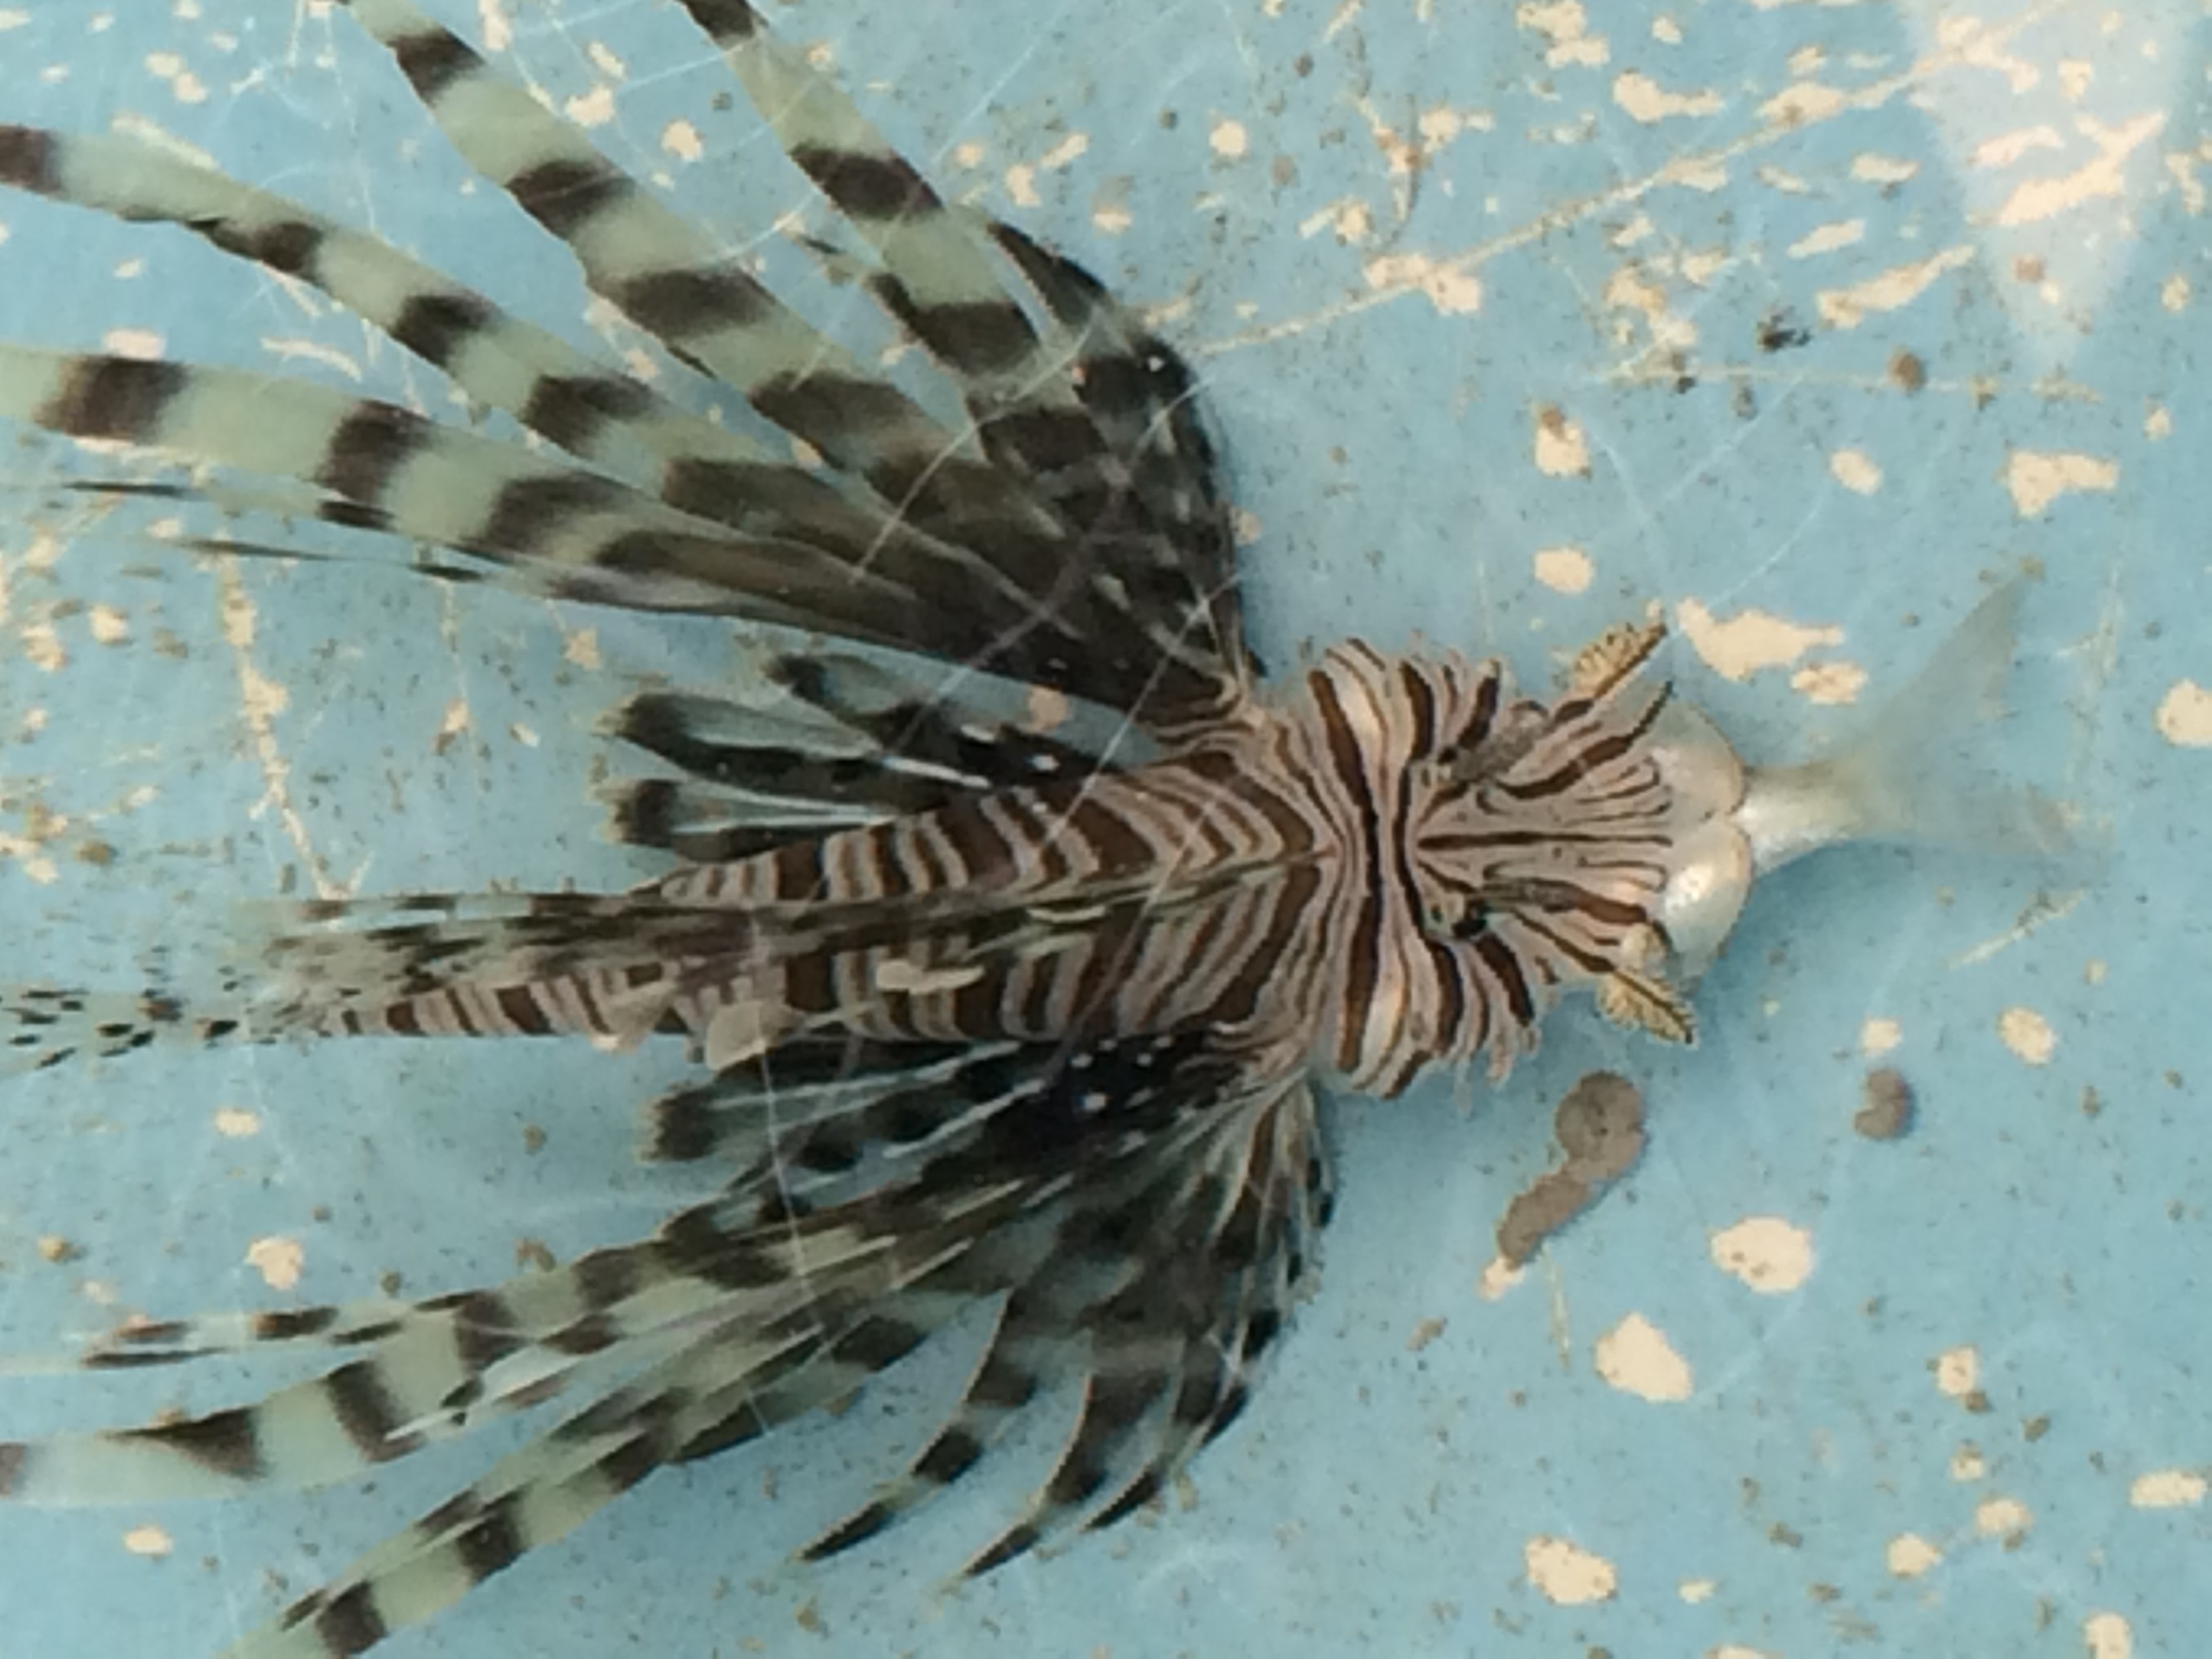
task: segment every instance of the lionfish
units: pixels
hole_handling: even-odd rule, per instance
[[[1913,775],[1929,714],[1969,701],[2006,667],[2017,584],[1996,591],[1889,717],[1838,757],[1797,769],[1753,769],[1653,672],[1659,624],[1619,626],[1578,653],[1551,700],[1518,693],[1501,665],[1342,645],[1265,692],[1241,626],[1231,509],[1188,364],[1087,271],[1007,223],[945,199],[743,0],[683,0],[797,166],[865,247],[832,254],[958,392],[965,422],[950,425],[831,341],[412,0],[350,0],[455,149],[570,251],[593,293],[792,440],[799,459],[709,420],[356,228],[137,139],[0,125],[0,183],[130,220],[167,222],[332,299],[542,441],[532,447],[305,382],[216,368],[0,344],[0,412],[38,428],[305,488],[314,514],[529,594],[773,625],[808,637],[767,665],[772,700],[645,690],[612,710],[607,730],[665,767],[614,791],[618,836],[669,856],[666,872],[625,892],[420,896],[305,904],[210,999],[35,988],[0,999],[0,1051],[15,1071],[173,1044],[348,1036],[683,1037],[696,1069],[643,1110],[642,1157],[701,1164],[727,1181],[646,1238],[500,1284],[430,1297],[126,1323],[81,1355],[88,1369],[206,1362],[283,1346],[344,1356],[325,1374],[252,1403],[134,1428],[0,1443],[0,1498],[34,1506],[238,1495],[337,1481],[561,1396],[580,1408],[230,1650],[235,1659],[360,1655],[573,1528],[656,1469],[731,1448],[850,1396],[981,1298],[996,1317],[959,1401],[906,1471],[804,1554],[847,1551],[978,1467],[1025,1408],[1064,1387],[1078,1402],[1064,1451],[1027,1508],[966,1570],[995,1569],[1073,1524],[1101,1528],[1143,1508],[1245,1408],[1253,1374],[1310,1284],[1332,1195],[1316,1087],[1398,1096],[1424,1071],[1483,1060],[1501,1079],[1563,994],[1587,990],[1607,1018],[1677,1042],[1693,1034],[1686,989],[1725,941],[1754,877],[1817,845],[1972,819],[1977,835],[2025,823],[2025,796]]]

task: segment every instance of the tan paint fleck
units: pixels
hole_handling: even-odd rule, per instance
[[[1713,1264],[1759,1294],[1785,1294],[1803,1285],[1814,1267],[1816,1257],[1811,1233],[1778,1217],[1749,1217],[1711,1236],[1710,1252]]]
[[[1674,46],[1681,44],[1685,37],[1680,23],[1671,16],[1662,14],[1653,18],[1650,27],[1650,32],[1652,38],[1662,44]]]
[[[1864,219],[1854,218],[1850,220],[1833,222],[1818,228],[1789,246],[1786,253],[1794,259],[1813,257],[1855,245],[1863,240],[1866,227]]]
[[[2080,59],[2061,59],[2057,66],[2063,94],[2070,102],[2080,102],[2094,81],[2094,64]]]
[[[2020,129],[1989,138],[1976,145],[1968,155],[1968,165],[1978,169],[1998,169],[2014,165],[2026,155],[2038,149],[2064,149],[2066,140],[2054,126],[2045,124]]]
[[[1545,35],[1550,42],[1545,58],[1548,67],[1601,67],[1609,60],[1609,47],[1605,37],[1589,33],[1586,10],[1579,0],[1524,0],[1516,11],[1516,21],[1520,27]]]
[[[1838,329],[1855,328],[1870,314],[1894,311],[1911,302],[1946,273],[1970,264],[1975,256],[1972,244],[1960,244],[1921,260],[1901,264],[1845,289],[1820,290],[1815,298],[1816,309],[1824,321]]]
[[[2076,452],[2045,452],[2014,450],[2008,455],[2003,478],[2021,518],[2038,517],[2062,495],[2077,491],[2111,491],[2117,488],[2120,470],[2118,461]]]
[[[507,9],[507,0],[478,0],[479,30],[483,36],[485,47],[492,52],[505,52],[511,46],[514,33],[513,25]]]
[[[1477,1282],[1477,1295],[1483,1302],[1496,1302],[1521,1283],[1525,1276],[1525,1267],[1515,1265],[1501,1255],[1493,1258],[1485,1267]]]
[[[2034,1010],[2017,1004],[2004,1010],[1998,1020],[1998,1032],[2006,1047],[2018,1058],[2031,1066],[2041,1066],[2049,1064],[2057,1043],[2057,1034],[2045,1018]]]
[[[1911,160],[1890,156],[1875,152],[1863,152],[1854,157],[1850,168],[1851,178],[1859,181],[1889,186],[1906,183],[1919,172],[1919,163]]]
[[[1209,147],[1218,157],[1229,161],[1241,160],[1249,153],[1250,145],[1249,131],[1242,122],[1231,118],[1217,118],[1208,133]]]
[[[1677,1588],[1678,1596],[1686,1604],[1694,1606],[1702,1604],[1711,1600],[1717,1589],[1717,1581],[1708,1578],[1692,1578],[1680,1581]]]
[[[2195,171],[2201,159],[2212,159],[2212,155],[2202,157],[2190,151],[2169,152],[2164,158],[2165,165],[2180,192],[2185,210],[2191,216],[2202,216],[2207,205],[2208,195],[2206,187]]]
[[[145,1559],[161,1559],[171,1554],[174,1547],[173,1537],[159,1525],[147,1522],[124,1533],[121,1541],[125,1549],[131,1554]]]
[[[2171,412],[2164,405],[2154,404],[2147,410],[2143,424],[2143,431],[2146,437],[2154,441],[2160,441],[2171,435],[2172,429]]]
[[[1639,71],[1625,70],[1615,78],[1612,89],[1614,103],[1633,119],[1648,125],[1674,117],[1702,117],[1717,114],[1725,106],[1719,94],[1708,90],[1690,94],[1670,93],[1651,77]]]
[[[2129,1621],[2119,1613],[2107,1611],[2094,1613],[2085,1620],[2082,1627],[2084,1645],[2090,1659],[2133,1659],[2134,1651],[2132,1630]]]
[[[1016,163],[1006,167],[1004,178],[1005,186],[1011,199],[1016,206],[1031,208],[1042,205],[1042,198],[1036,187],[1036,168],[1029,163]]]
[[[1033,684],[1029,689],[1026,700],[1026,714],[1030,730],[1048,734],[1064,725],[1070,717],[1071,705],[1066,695],[1055,688]]]
[[[1829,469],[1832,477],[1845,488],[1861,495],[1872,495],[1881,489],[1884,475],[1879,465],[1863,451],[1853,447],[1845,447],[1833,452],[1829,458]]]
[[[1724,620],[1716,617],[1699,602],[1690,599],[1677,605],[1675,623],[1707,665],[1727,679],[1740,682],[1761,671],[1790,665],[1812,649],[1840,644],[1844,635],[1842,628],[1834,626],[1800,626],[1766,611],[1748,609]]]
[[[2012,1540],[2023,1536],[2033,1525],[2033,1514],[2027,1505],[2017,1499],[2003,1496],[1992,1496],[1981,1501],[1974,1510],[1974,1523],[1977,1533],[1985,1538]]]
[[[166,350],[165,337],[155,331],[118,327],[106,331],[102,337],[102,349],[114,356],[141,361],[159,361]]]
[[[1860,665],[1845,659],[1837,659],[1799,668],[1791,677],[1790,688],[1810,702],[1820,706],[1843,706],[1855,703],[1868,681],[1868,673]]]
[[[1833,117],[1845,107],[1847,100],[1844,92],[1819,82],[1805,81],[1789,86],[1762,106],[1759,112],[1767,122],[1786,127],[1796,127]]]
[[[1863,1023],[1859,1037],[1861,1053],[1869,1058],[1880,1056],[1895,1049],[1902,1042],[1901,1026],[1896,1019],[1885,1018],[1869,1018]]]
[[[2191,287],[2185,276],[2177,273],[2168,276],[2161,285],[2160,301],[2167,312],[2178,313],[2187,307],[2191,293]]]
[[[2076,129],[2099,149],[2098,157],[2076,171],[2057,177],[2023,181],[1996,211],[1993,222],[2005,228],[2044,221],[2099,198],[2125,198],[2124,172],[2129,155],[2163,131],[2166,118],[2163,112],[2150,112],[2116,130],[2107,129],[2086,115],[2076,119]]]
[[[213,1117],[214,1127],[220,1135],[231,1139],[249,1138],[258,1133],[262,1125],[260,1117],[252,1110],[227,1106],[217,1109]]]
[[[1410,252],[1379,256],[1367,261],[1363,275],[1370,289],[1418,289],[1425,295],[1441,315],[1468,315],[1480,309],[1484,291],[1480,280],[1453,262],[1425,254]]]
[[[1949,1474],[1955,1482],[1966,1483],[1980,1480],[1988,1474],[1987,1461],[1978,1447],[1971,1443],[1965,1443],[1954,1450],[1948,1467]]]
[[[568,119],[579,127],[588,129],[605,125],[613,119],[616,111],[615,95],[611,86],[601,82],[586,93],[571,97],[564,102],[563,110]]]
[[[1729,1643],[1717,1645],[1706,1650],[1705,1659],[1780,1659],[1780,1656],[1767,1650],[1761,1650],[1735,1643]]]
[[[1530,1583],[1548,1600],[1560,1606],[1576,1606],[1611,1600],[1617,1591],[1617,1571],[1611,1562],[1566,1540],[1540,1534],[1528,1540],[1524,1547],[1524,1566]]]
[[[289,796],[289,765],[276,738],[276,722],[289,704],[286,688],[261,672],[252,657],[258,617],[244,582],[240,558],[228,555],[216,561],[220,631],[232,655],[240,696],[240,715],[249,734],[264,785],[264,794],[252,811],[272,810],[304,865],[319,897],[346,897],[348,890],[332,878],[313,846],[305,820]]]
[[[595,670],[600,667],[602,659],[598,635],[595,628],[584,627],[566,634],[563,643],[563,659],[573,665],[587,670]]]
[[[1568,595],[1582,594],[1591,586],[1595,574],[1593,562],[1587,553],[1574,545],[1559,545],[1538,550],[1533,559],[1533,572],[1536,580],[1553,592]]]
[[[1979,1361],[1978,1349],[1970,1345],[1962,1345],[1944,1351],[1934,1363],[1933,1369],[1938,1390],[1952,1399],[1961,1399],[1973,1393],[1979,1385]]]
[[[628,80],[627,64],[613,49],[602,40],[593,40],[587,43],[586,52],[595,67],[611,80],[618,82]]]
[[[304,1249],[296,1240],[279,1236],[269,1236],[254,1240],[246,1252],[245,1261],[258,1272],[270,1288],[288,1291],[298,1284],[304,1263]]]
[[[1885,1549],[1885,1565],[1893,1577],[1908,1579],[1920,1577],[1943,1560],[1942,1552],[1936,1546],[1917,1534],[1907,1532],[1899,1534],[1889,1540]]]
[[[2141,1510],[2158,1510],[2194,1507],[2203,1503],[2209,1491],[2205,1476],[2191,1469],[2172,1468],[2147,1473],[2134,1479],[2130,1487],[2130,1504]]]
[[[669,121],[663,128],[659,137],[659,145],[664,152],[678,160],[687,162],[696,162],[704,154],[703,141],[696,125],[687,119],[679,118]]]
[[[1582,428],[1554,404],[1539,407],[1534,422],[1534,459],[1539,470],[1550,477],[1588,477],[1591,471],[1586,440]]]
[[[2155,715],[2156,728],[2166,741],[2179,747],[2212,747],[2212,692],[2186,678],[2171,685],[2158,706]]]
[[[1615,1389],[1658,1404],[1688,1400],[1693,1389],[1692,1368],[1672,1346],[1664,1333],[1639,1314],[1632,1314],[1595,1341],[1593,1359],[1599,1376]]]

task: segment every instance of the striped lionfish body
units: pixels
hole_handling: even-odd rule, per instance
[[[1610,1018],[1680,1041],[1692,1027],[1678,989],[1725,938],[1754,872],[1827,837],[1896,828],[1871,765],[1766,787],[1649,672],[1659,630],[1622,627],[1583,650],[1550,701],[1516,694],[1501,666],[1337,647],[1294,684],[1262,693],[1242,637],[1226,499],[1184,362],[1084,270],[1005,224],[947,203],[741,0],[684,0],[795,161],[864,246],[836,256],[960,392],[966,422],[953,428],[839,348],[410,0],[351,0],[456,149],[571,252],[596,294],[819,459],[805,466],[583,353],[365,233],[137,140],[0,125],[0,183],[131,220],[165,222],[333,298],[544,442],[527,447],[298,380],[0,344],[0,411],[28,425],[251,475],[224,502],[270,507],[439,552],[434,574],[627,609],[719,615],[832,637],[772,661],[765,701],[652,690],[617,708],[607,729],[665,769],[615,793],[617,835],[670,856],[667,873],[626,893],[416,896],[307,905],[216,998],[32,988],[0,998],[0,1043],[19,1069],[177,1042],[370,1035],[684,1038],[696,1070],[645,1109],[644,1156],[726,1170],[720,1191],[647,1237],[501,1285],[434,1297],[128,1324],[84,1356],[89,1367],[184,1364],[283,1346],[332,1350],[337,1368],[255,1403],[125,1431],[0,1443],[0,1499],[53,1504],[227,1495],[331,1482],[556,1399],[568,1417],[231,1650],[243,1659],[360,1654],[573,1528],[654,1469],[735,1445],[848,1396],[981,1297],[997,1318],[962,1401],[908,1470],[808,1553],[848,1548],[985,1461],[1004,1429],[1056,1385],[1074,1387],[1076,1424],[1048,1481],[970,1571],[998,1566],[1072,1522],[1103,1526],[1143,1506],[1245,1406],[1249,1376],[1306,1285],[1330,1200],[1316,1085],[1397,1094],[1426,1066],[1512,1063],[1562,993],[1585,988]],[[2009,599],[1999,599],[1957,662],[2002,662]]]

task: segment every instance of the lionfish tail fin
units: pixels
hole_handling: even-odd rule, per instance
[[[1973,752],[1985,744],[1986,728],[2004,713],[2001,695],[2017,650],[2015,624],[2026,581],[2014,577],[1984,597],[1907,685],[1884,705],[1841,751],[1800,767],[1774,769],[1762,787],[1817,790],[1851,837],[2043,858],[2062,855],[2076,845],[2064,807],[2040,789],[2002,775]],[[1784,860],[1761,858],[1762,870]]]

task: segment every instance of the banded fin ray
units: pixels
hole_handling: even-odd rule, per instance
[[[953,796],[1018,787],[1152,758],[1157,747],[1124,719],[1096,719],[1102,710],[1071,710],[1065,699],[1028,688],[1026,708],[1010,710],[1006,696],[1022,690],[973,672],[923,678],[846,653],[780,654],[762,665],[762,678],[783,695],[766,707],[703,694],[654,690],[626,698],[603,722],[601,731],[682,770],[684,777],[623,780],[603,789],[617,840],[673,852],[690,863],[721,863],[751,856],[794,839],[931,810]]]
[[[987,455],[1010,475],[1025,477],[1075,531],[1108,626],[1135,629],[1157,654],[1161,683],[1146,701],[1155,727],[1200,726],[1224,718],[1250,694],[1253,669],[1243,647],[1233,580],[1233,546],[1212,447],[1196,422],[1188,365],[1161,341],[1134,326],[1088,272],[988,216],[948,205],[838,87],[768,29],[747,0],[683,0],[795,163],[875,252],[882,265],[862,278],[870,292],[959,384]],[[995,246],[1045,303],[1050,330],[1041,331],[994,270]]]

